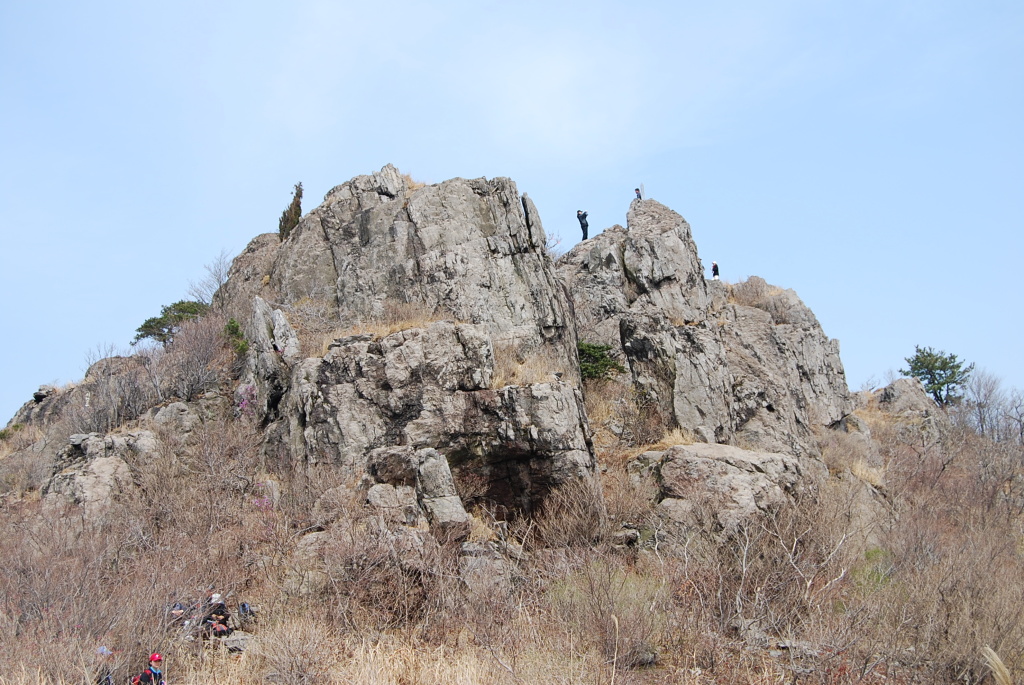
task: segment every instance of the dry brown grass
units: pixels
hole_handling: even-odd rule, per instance
[[[336,328],[322,339],[321,354],[326,354],[329,347],[337,339],[355,335],[370,335],[375,341],[395,333],[413,328],[427,328],[430,324],[446,319],[444,315],[420,303],[410,302],[387,302],[381,315],[357,323],[347,328]]]
[[[26,449],[42,438],[44,432],[35,426],[18,424],[14,424],[0,431],[0,459],[4,459],[13,453],[19,451]]]
[[[862,460],[858,459],[853,462],[850,466],[850,471],[854,476],[876,488],[884,489],[886,481],[884,468],[872,466]]]
[[[338,311],[332,297],[325,293],[305,296],[288,305],[281,305],[281,309],[287,314],[288,320],[295,331],[300,343],[301,352],[304,357],[312,356],[319,353],[323,337],[332,331],[338,328],[340,321]]]
[[[409,190],[417,190],[426,186],[426,183],[416,180],[409,174],[403,174],[402,176]]]
[[[756,276],[751,276],[745,281],[735,284],[727,284],[727,299],[729,303],[761,309],[769,313],[776,324],[789,323],[789,304],[784,295],[786,290],[769,284],[761,278]]]
[[[649,445],[644,447],[644,451],[651,451],[664,450],[677,445],[687,445],[696,443],[696,439],[693,433],[687,429],[679,428],[675,428],[668,431],[657,441]]]
[[[1013,680],[1009,670],[996,652],[986,645],[982,649],[982,654],[985,661],[992,673],[993,678],[998,685],[1013,685]]]
[[[523,386],[535,383],[550,382],[555,380],[554,374],[566,371],[564,364],[550,348],[526,349],[513,342],[494,344],[494,370],[491,387],[495,389],[511,385]]]

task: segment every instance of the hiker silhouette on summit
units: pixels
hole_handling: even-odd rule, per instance
[[[587,241],[588,237],[588,226],[587,217],[588,213],[578,209],[577,214],[577,218],[579,221],[582,231],[582,239]]]

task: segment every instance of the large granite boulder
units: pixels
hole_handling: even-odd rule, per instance
[[[907,419],[937,419],[944,422],[946,417],[935,402],[925,391],[923,385],[919,380],[912,378],[898,378],[884,388],[873,392],[873,398],[877,403],[878,408],[886,414]]]
[[[828,480],[828,471],[824,464],[816,459],[776,453],[755,452],[720,444],[676,445],[664,451],[645,452],[627,466],[633,478],[652,478],[659,488],[660,510],[670,519],[685,527],[706,526],[710,517],[713,528],[729,534],[760,516],[790,504],[795,497],[803,492],[814,492]]]

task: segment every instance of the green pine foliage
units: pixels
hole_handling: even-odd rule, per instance
[[[5,441],[11,438],[18,432],[24,428],[23,424],[16,423],[4,429],[0,430],[0,441]]]
[[[581,376],[584,380],[607,379],[615,373],[621,373],[626,370],[620,363],[609,355],[610,346],[583,342],[579,342],[577,347],[580,364]]]
[[[289,205],[283,213],[279,221],[279,234],[282,241],[286,240],[292,231],[298,224],[302,216],[301,203],[303,190],[301,182],[295,185],[294,190],[293,197]]]
[[[965,367],[955,354],[947,354],[942,351],[937,351],[930,347],[915,346],[915,355],[904,359],[909,365],[908,369],[898,371],[905,376],[917,378],[923,383],[926,390],[940,406],[946,407],[957,402],[961,396],[961,388],[966,385],[974,368],[973,363]]]
[[[250,347],[245,338],[240,325],[234,318],[230,318],[225,327],[224,332],[232,348],[238,357],[244,357]]]
[[[174,335],[183,323],[200,317],[206,314],[210,306],[204,303],[195,301],[181,301],[162,307],[160,316],[147,319],[137,330],[137,334],[132,342],[133,345],[147,338],[153,339],[165,345],[172,341]]]

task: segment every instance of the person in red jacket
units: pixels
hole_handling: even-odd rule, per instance
[[[149,659],[149,667],[138,676],[132,679],[133,685],[137,684],[142,685],[167,685],[160,667],[164,658],[158,653],[152,653]]]

